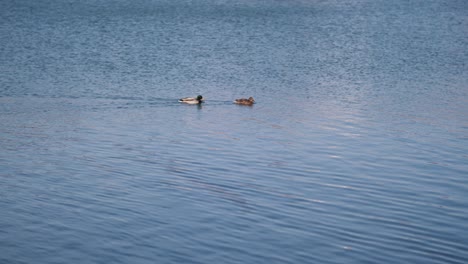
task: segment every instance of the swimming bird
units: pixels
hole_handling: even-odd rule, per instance
[[[255,101],[253,97],[249,97],[248,99],[243,98],[237,99],[236,98],[234,102],[235,104],[246,105],[252,105],[256,102]]]
[[[188,104],[201,104],[204,100],[202,96],[200,95],[199,94],[196,98],[190,97],[183,98],[179,99],[179,103],[180,102]]]

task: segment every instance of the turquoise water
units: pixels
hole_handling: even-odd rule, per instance
[[[468,39],[468,3],[464,1],[364,1],[273,1],[247,0],[153,1],[148,0],[24,1],[3,0],[0,6],[0,263],[454,263],[466,263],[468,256]],[[179,104],[177,98],[202,94],[207,101],[201,106]],[[253,107],[233,105],[232,99],[253,96],[257,102]]]

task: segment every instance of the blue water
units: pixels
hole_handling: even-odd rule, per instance
[[[215,0],[63,0],[1,0],[0,13],[0,263],[426,263],[468,263],[468,2],[461,0],[341,0],[239,0],[235,1]],[[202,94],[206,100],[201,106],[179,104],[177,98]],[[257,103],[251,107],[234,105],[232,99],[253,96]]]

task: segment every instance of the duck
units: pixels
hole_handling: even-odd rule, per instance
[[[199,95],[195,98],[191,97],[187,97],[179,99],[179,102],[189,104],[201,104],[204,100],[202,96],[200,95]]]
[[[255,101],[253,97],[249,97],[248,99],[243,98],[237,99],[236,98],[234,102],[235,104],[246,105],[252,105],[256,102]]]

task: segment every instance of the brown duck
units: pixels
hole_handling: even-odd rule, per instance
[[[249,97],[248,99],[243,98],[237,99],[236,98],[234,102],[235,104],[246,105],[252,105],[256,102],[255,101],[253,97]]]

